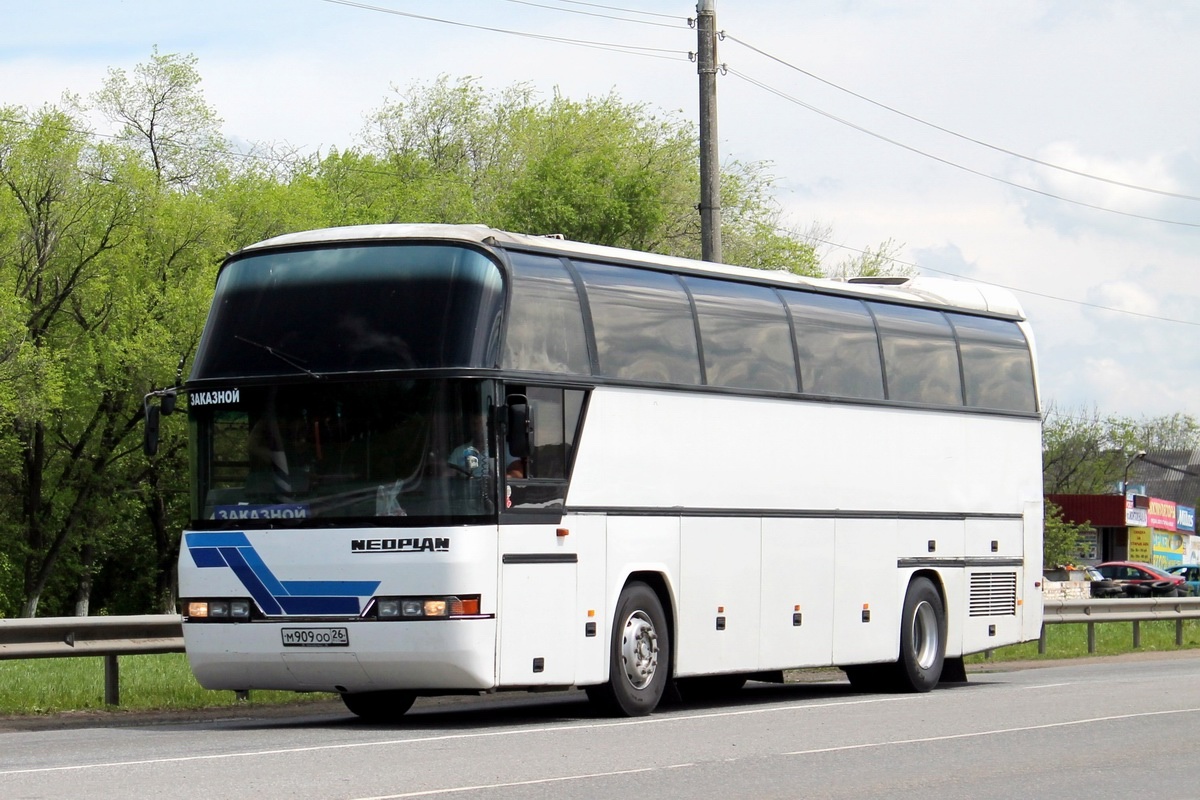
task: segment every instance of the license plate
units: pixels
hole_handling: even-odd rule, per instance
[[[282,644],[286,647],[298,646],[303,647],[336,647],[349,645],[348,629],[344,627],[319,627],[315,628],[282,628]]]

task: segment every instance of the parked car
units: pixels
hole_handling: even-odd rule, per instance
[[[1190,564],[1178,565],[1167,568],[1167,572],[1173,575],[1183,577],[1187,587],[1187,594],[1190,596],[1200,596],[1200,565]]]
[[[1188,591],[1185,579],[1143,562],[1121,561],[1099,563],[1096,568],[1104,579],[1116,582],[1126,596],[1175,596],[1186,595]]]

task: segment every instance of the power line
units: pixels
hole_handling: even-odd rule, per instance
[[[544,4],[527,0],[504,0],[511,3],[560,12],[620,21],[636,24],[678,29],[687,27],[683,25],[632,19],[626,17],[583,11]],[[630,12],[624,9],[610,9],[618,11]]]
[[[623,8],[588,2],[584,2],[581,0],[558,0],[558,2],[603,9],[663,18],[678,19],[677,15],[633,9]]]
[[[1068,198],[1001,178],[951,161],[890,138],[818,108],[739,71],[726,67],[726,72],[785,100],[846,126],[884,142],[951,167],[1018,189],[1082,207],[1142,220],[1194,228],[1200,228],[1200,223],[1166,219],[1117,210]]]
[[[782,65],[833,88],[885,110],[943,133],[1018,159],[1085,178],[1121,187],[1185,200],[1200,201],[1200,197],[1132,184],[1077,170],[1022,154],[957,132],[907,113],[832,82],[724,32],[725,38]]]
[[[475,24],[401,11],[349,0],[324,0],[324,2],[370,11],[443,24],[537,40],[612,51],[659,58],[686,57],[686,51],[662,48],[601,42],[553,36]]]
[[[1107,312],[1132,316],[1155,321],[1200,327],[1200,321],[1178,319],[1122,309],[1030,290],[934,268],[896,258],[890,258],[894,263],[924,271],[1003,288],[1013,292],[1086,307]],[[869,251],[843,244],[809,236],[807,240],[865,255],[874,255]],[[780,232],[791,235],[786,229],[775,229]]]

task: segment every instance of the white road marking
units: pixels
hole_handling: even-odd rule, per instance
[[[913,744],[955,740],[1067,727],[1104,722],[1117,721],[1140,718],[1200,712],[1200,708],[1190,708],[1107,716],[1037,725],[1005,728],[942,736],[885,741],[788,752],[781,755],[806,755]]]
[[[793,704],[763,708],[729,710],[698,714],[664,715],[609,722],[488,731],[375,741],[222,753],[107,762],[22,769],[0,770],[0,776],[24,774],[124,768],[128,767],[260,757],[357,749],[375,747],[392,747],[427,743],[514,736],[526,736],[544,733],[642,725],[664,725],[699,719],[722,718],[882,703],[899,702],[917,698],[919,694],[811,704]]]

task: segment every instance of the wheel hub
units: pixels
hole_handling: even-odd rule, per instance
[[[621,652],[625,673],[631,685],[638,690],[648,686],[657,670],[658,651],[658,638],[651,620],[645,612],[635,611],[626,621],[623,634]]]

